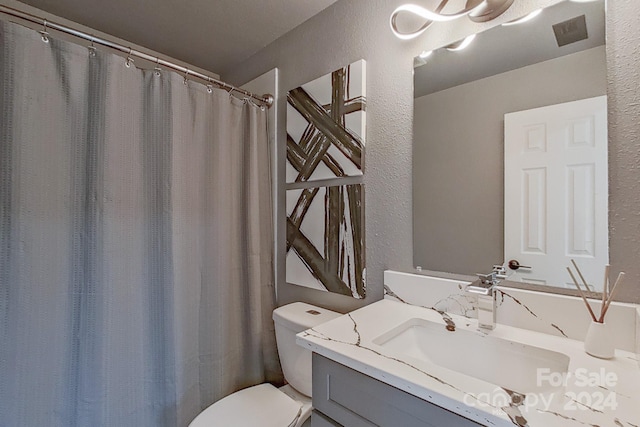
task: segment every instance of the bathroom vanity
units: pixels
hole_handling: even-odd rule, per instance
[[[315,353],[313,357],[313,397],[314,412],[312,416],[312,427],[323,426],[345,426],[362,427],[381,426],[430,427],[444,426],[453,427],[477,427],[479,424],[375,379]]]
[[[478,332],[475,319],[386,299],[369,305],[298,335],[297,343],[313,351],[313,407],[312,426],[431,426],[435,427],[486,426],[576,427],[585,425],[634,427],[640,419],[640,371],[636,353],[616,349],[616,357],[608,361],[586,355],[581,341],[499,324],[490,332]]]

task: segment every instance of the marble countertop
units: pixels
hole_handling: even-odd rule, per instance
[[[572,427],[585,426],[640,427],[640,370],[636,354],[618,350],[614,359],[608,360],[597,359],[586,354],[582,342],[498,324],[494,330],[487,333],[478,331],[475,320],[426,308],[388,300],[382,300],[297,335],[297,344],[353,369],[481,424],[489,426]],[[375,339],[414,317],[440,323],[453,333],[464,330],[481,335],[488,335],[565,354],[570,358],[568,373],[563,386],[550,393],[533,393],[519,394],[490,383],[444,368],[432,362],[396,353],[374,343]],[[473,347],[458,356],[462,359],[473,357]]]

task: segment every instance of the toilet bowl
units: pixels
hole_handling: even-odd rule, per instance
[[[188,427],[257,427],[300,427],[311,415],[311,352],[295,344],[295,334],[341,316],[338,313],[304,303],[297,302],[277,308],[273,313],[278,351],[284,376],[288,384],[279,388],[267,383],[257,385],[236,392],[218,401],[207,408],[190,423]]]

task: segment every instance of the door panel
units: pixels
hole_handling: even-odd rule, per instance
[[[505,263],[512,259],[533,268],[520,270],[509,279],[574,288],[566,269],[572,258],[576,260],[589,284],[601,287],[604,265],[608,263],[608,209],[607,141],[606,99],[604,96],[512,113],[505,115]]]

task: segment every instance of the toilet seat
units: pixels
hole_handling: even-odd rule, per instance
[[[266,427],[290,427],[295,426],[302,412],[303,404],[293,399],[270,384],[266,383],[244,389],[228,396],[211,405],[197,416],[189,425],[189,427],[253,427],[257,426]]]

